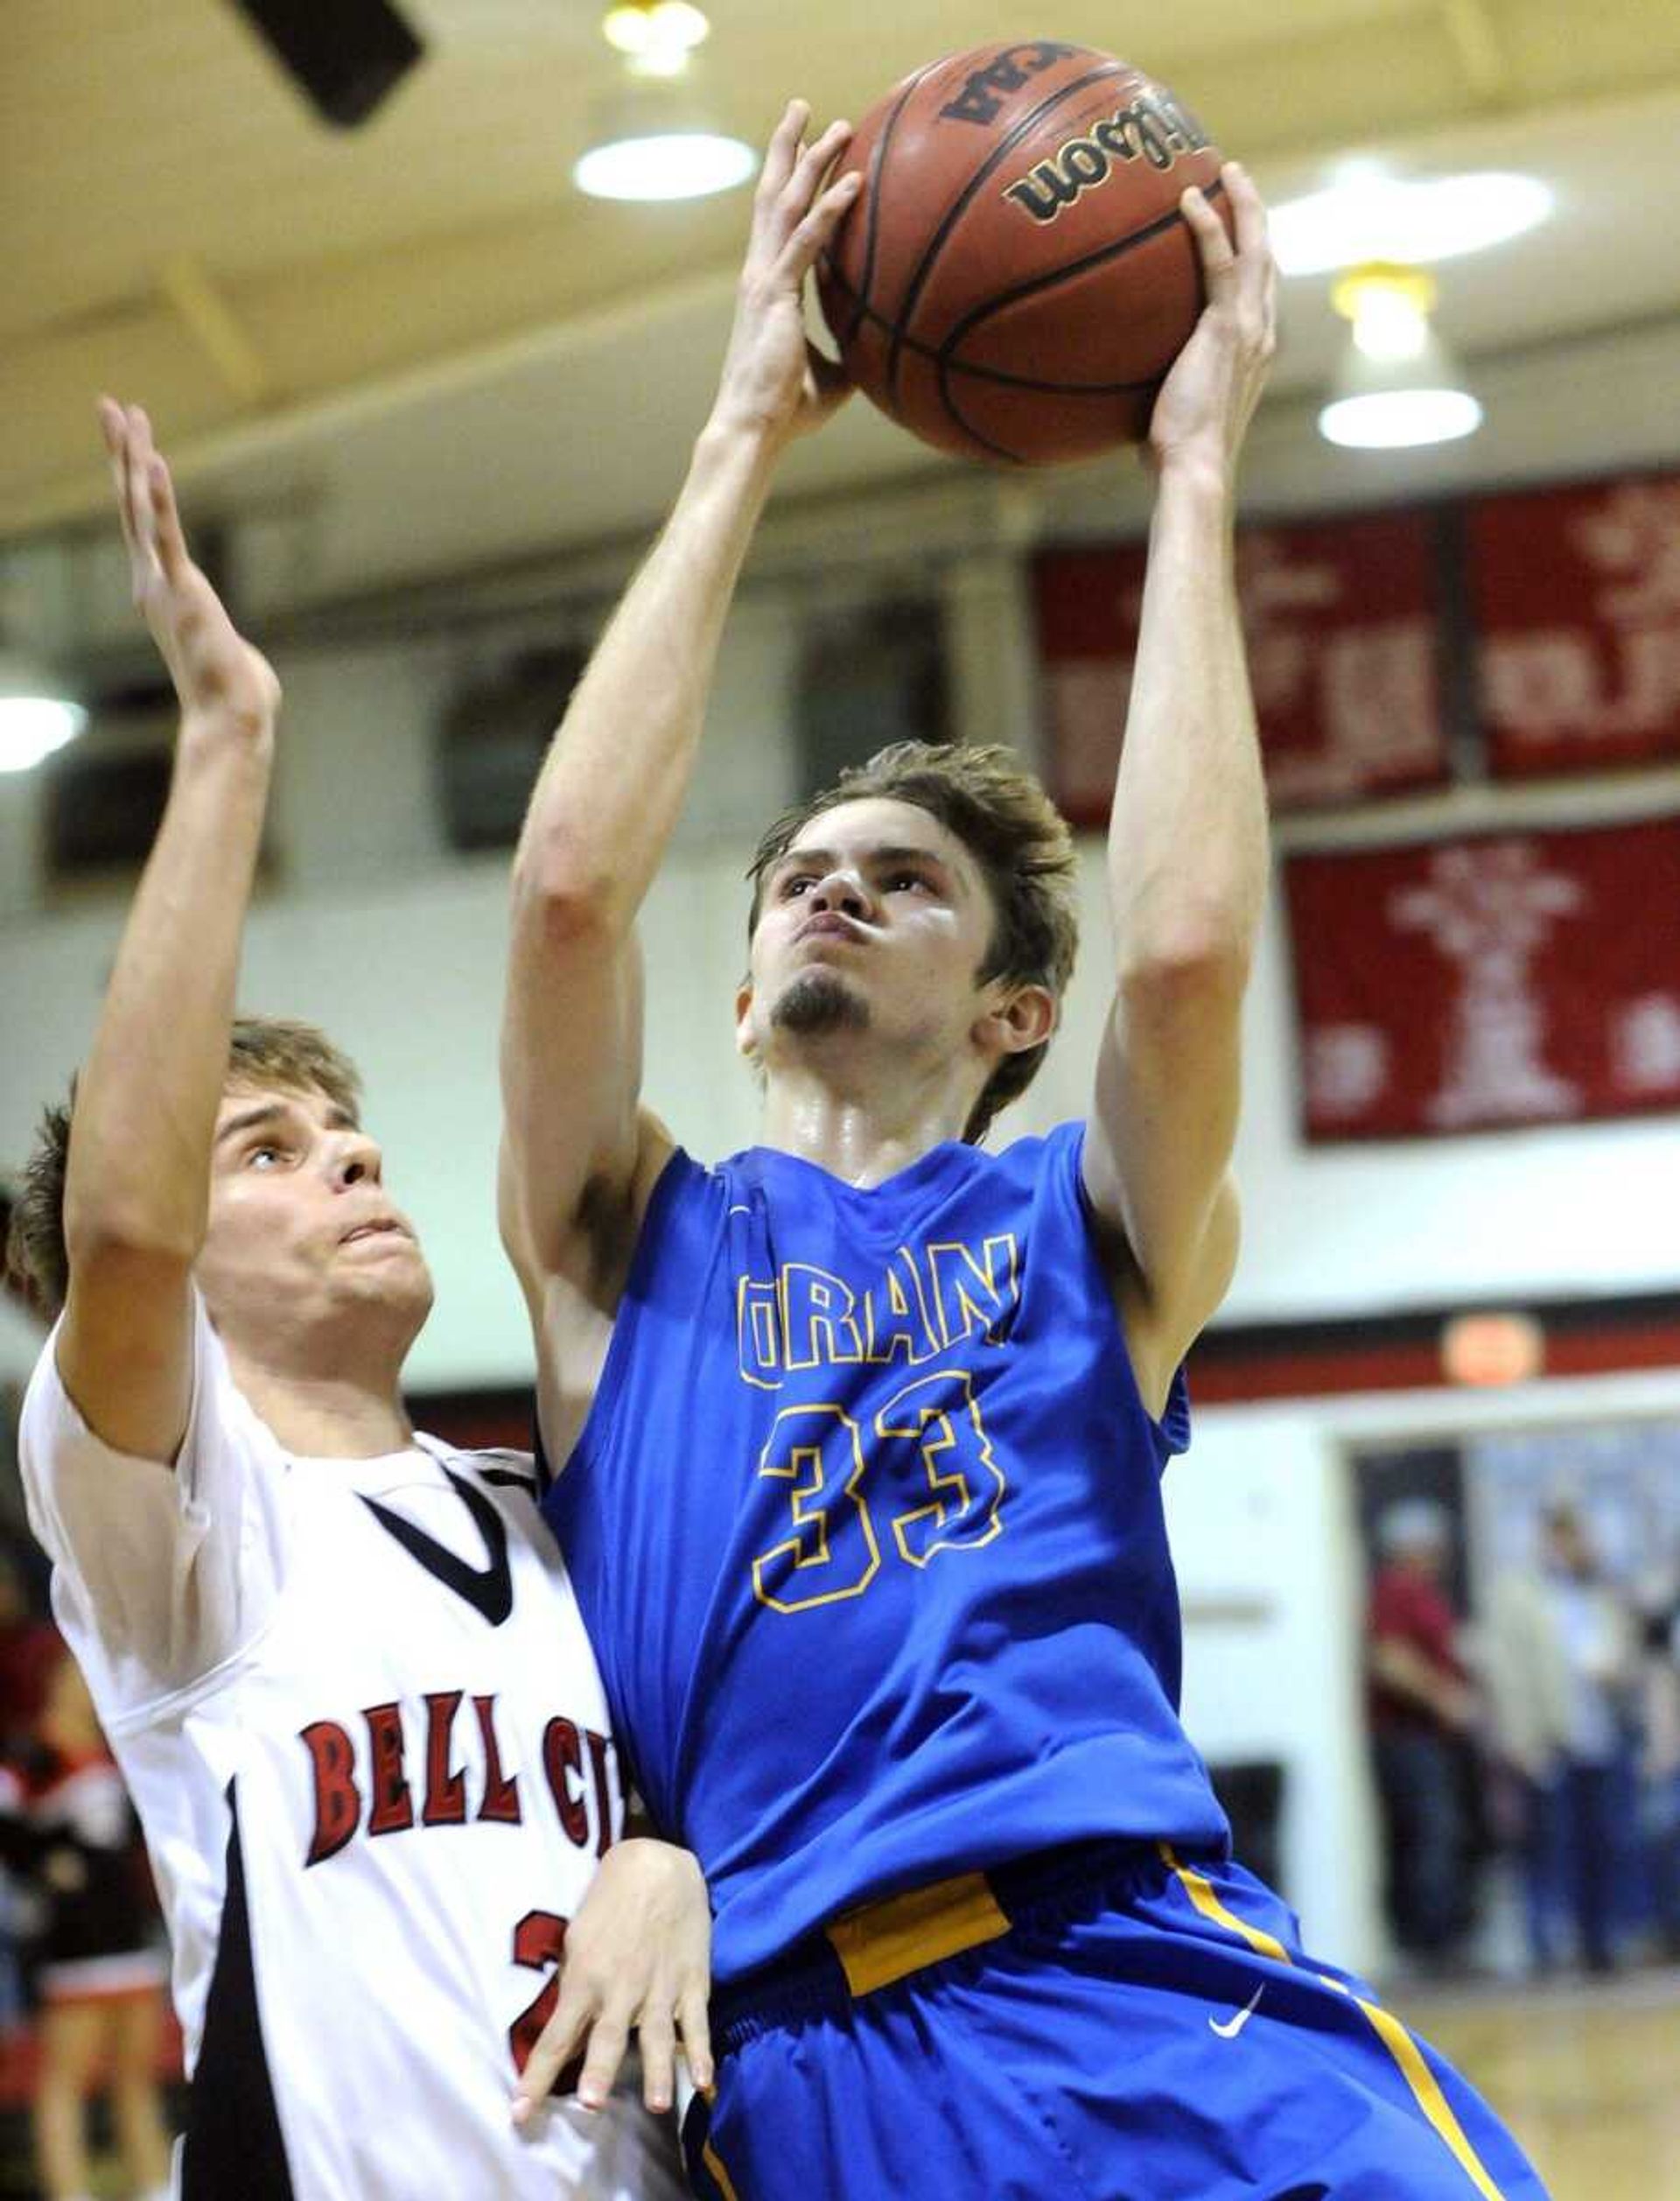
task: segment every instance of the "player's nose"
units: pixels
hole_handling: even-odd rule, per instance
[[[342,1189],[366,1181],[379,1183],[382,1179],[382,1153],[376,1142],[366,1133],[358,1130],[344,1133],[332,1161],[332,1175],[336,1188]]]
[[[865,918],[869,912],[869,899],[862,880],[854,871],[836,869],[818,882],[808,900],[809,907],[817,910],[839,914],[858,920]]]

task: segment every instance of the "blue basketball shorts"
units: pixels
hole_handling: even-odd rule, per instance
[[[1538,2176],[1477,2093],[1353,1978],[1303,1953],[1293,1914],[1240,1866],[1133,1845],[1082,1845],[867,1905],[714,1999],[717,2088],[691,2106],[682,2136],[693,2185],[709,2201],[1546,2201]]]

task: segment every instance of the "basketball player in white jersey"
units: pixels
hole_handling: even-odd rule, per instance
[[[233,1020],[234,985],[269,788],[279,687],[186,553],[169,478],[143,412],[102,405],[137,603],[170,668],[182,710],[172,789],[71,1110],[50,1117],[18,1209],[23,1255],[58,1319],[27,1391],[20,1448],[32,1520],[54,1561],[54,1604],[141,1814],[167,1917],[192,2086],[177,2187],[188,2201],[666,2200],[682,2190],[662,2127],[633,2097],[608,2092],[629,2024],[640,2022],[649,2107],[669,2105],[675,2014],[704,2081],[706,1899],[691,1858],[648,1841],[624,1844],[622,1782],[594,1663],[522,1454],[460,1453],[412,1431],[399,1394],[400,1369],[432,1300],[426,1262],[382,1181],[379,1150],[359,1124],[354,1070],[309,1027]],[[557,2002],[594,2022],[578,2099],[514,2110],[518,2072]]]

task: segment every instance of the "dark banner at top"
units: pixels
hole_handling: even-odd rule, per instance
[[[1280,810],[1351,802],[1440,782],[1448,770],[1437,648],[1438,580],[1429,518],[1418,512],[1399,512],[1318,524],[1240,530],[1236,550],[1238,591],[1269,791]],[[1047,780],[1061,809],[1075,826],[1100,827],[1106,819],[1117,765],[1142,606],[1145,549],[1142,544],[1046,550],[1035,559],[1034,586],[1047,717]]]
[[[1492,497],[1472,503],[1467,513],[1472,606],[1477,636],[1481,716],[1494,777],[1522,778],[1650,762],[1680,756],[1680,479],[1649,479]]]

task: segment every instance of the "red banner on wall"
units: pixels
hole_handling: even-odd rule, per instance
[[[1680,1107],[1680,817],[1600,831],[1499,835],[1413,846],[1296,856],[1285,866],[1307,1137],[1320,1139],[1452,1132]]]
[[[1238,588],[1269,789],[1278,809],[1350,801],[1438,782],[1447,775],[1436,645],[1437,586],[1429,524],[1422,514],[1403,512],[1306,526],[1242,529],[1236,541]],[[1140,546],[1046,550],[1035,559],[1034,584],[1047,714],[1048,783],[1060,807],[1074,825],[1099,827],[1106,822],[1121,743],[1142,605],[1145,550]]]
[[[1467,509],[1467,529],[1482,712],[1494,775],[1515,778],[1651,761],[1680,754],[1680,479],[1635,480],[1479,500]]]

